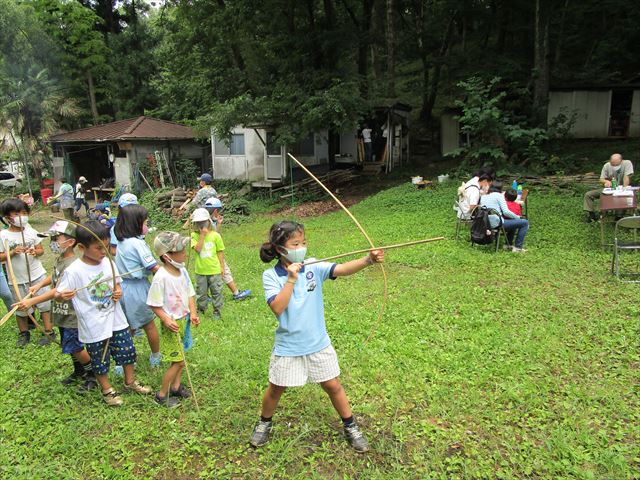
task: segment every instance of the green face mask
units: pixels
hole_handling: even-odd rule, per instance
[[[307,251],[307,247],[303,247],[296,249],[289,249],[283,248],[287,253],[283,255],[290,263],[301,263],[304,261]]]

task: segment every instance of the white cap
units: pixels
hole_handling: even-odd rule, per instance
[[[80,183],[84,183],[88,181],[87,180],[84,176],[80,176],[78,180]]]
[[[210,215],[208,211],[204,208],[196,208],[192,214],[191,219],[192,222],[197,222],[206,221],[210,220]]]
[[[214,197],[210,197],[205,201],[204,206],[206,208],[222,208],[222,203],[218,198]]]
[[[121,208],[134,204],[138,204],[138,199],[136,195],[132,193],[123,193],[120,197],[118,203],[119,208]]]

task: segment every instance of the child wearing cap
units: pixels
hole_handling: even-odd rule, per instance
[[[136,195],[132,193],[125,193],[120,196],[118,203],[118,217],[123,209],[131,205],[138,205],[138,200]],[[119,242],[115,234],[115,228],[111,226],[110,235],[110,246],[112,255],[116,255],[117,246]],[[117,224],[117,218],[116,221]]]
[[[182,344],[183,338],[186,344],[190,339],[190,329],[189,322],[199,326],[199,319],[196,309],[194,289],[185,266],[186,250],[189,241],[189,237],[183,237],[176,233],[164,231],[158,234],[154,241],[154,248],[163,265],[159,269],[153,279],[147,299],[147,303],[162,323],[161,330],[161,339],[165,357],[172,363],[163,376],[161,387],[155,396],[156,402],[167,407],[177,407],[180,403],[180,398],[191,398],[191,391],[181,384],[181,377],[184,366],[184,352],[189,349]]]
[[[78,218],[80,209],[84,204],[85,210],[85,214],[87,217],[90,208],[88,203],[86,200],[87,187],[86,186],[87,180],[84,176],[80,176],[76,184],[75,191],[75,204],[74,213]]]
[[[111,354],[117,364],[124,367],[124,391],[145,394],[152,394],[152,388],[139,384],[135,377],[136,350],[129,330],[129,326],[119,302],[122,295],[117,269],[106,256],[110,231],[96,220],[89,220],[76,230],[76,239],[82,256],[66,268],[57,287],[61,298],[71,298],[78,320],[78,340],[84,343],[91,359],[91,366],[102,391],[103,399],[108,406],[119,406],[123,404],[123,400],[111,386],[108,376]],[[116,280],[112,278],[115,270]]]
[[[211,175],[207,173],[203,173],[198,179],[200,188],[193,199],[192,203],[193,207],[198,208],[202,208],[204,204],[207,199],[213,197],[217,197],[217,193],[212,185],[213,179]]]
[[[21,296],[26,295],[30,289],[46,277],[46,271],[38,257],[44,255],[44,249],[41,244],[42,240],[37,234],[38,232],[29,225],[29,218],[30,208],[24,201],[15,198],[4,201],[0,208],[2,217],[8,222],[10,228],[0,231],[0,261],[7,262],[7,256],[6,247],[8,247],[16,282]],[[44,334],[38,344],[44,346],[49,345],[55,336],[50,319],[51,301],[44,301],[36,305],[44,325]],[[28,321],[29,311],[17,311],[16,315],[19,331],[18,347],[25,347],[30,342],[30,333],[28,329]],[[14,299],[18,300],[18,293],[11,286]],[[35,293],[39,295],[45,293],[48,288],[46,287]]]
[[[91,367],[91,361],[88,353],[78,338],[78,322],[73,306],[64,295],[60,295],[55,287],[66,268],[76,260],[74,249],[76,242],[76,230],[74,225],[66,221],[56,221],[46,233],[37,236],[50,238],[50,250],[57,255],[52,274],[43,279],[30,289],[34,294],[50,285],[54,285],[54,288],[41,295],[17,302],[18,307],[22,310],[26,310],[40,303],[57,299],[52,304],[52,322],[59,329],[62,353],[70,355],[74,369],[72,373],[60,381],[64,386],[71,386],[78,381],[85,380],[78,390],[82,392],[90,390],[97,386],[96,380]],[[70,297],[67,292],[66,297]]]
[[[202,313],[206,311],[209,301],[213,303],[213,319],[221,319],[221,308],[224,302],[224,298],[222,293],[223,283],[221,274],[224,268],[224,244],[220,235],[213,227],[207,209],[199,208],[193,212],[191,219],[195,231],[191,233],[191,248],[196,252],[195,263],[197,302],[198,311]]]
[[[213,228],[216,232],[220,233],[220,228],[223,221],[222,209],[223,209],[222,203],[217,197],[211,197],[205,201],[204,207],[209,213]],[[234,300],[238,301],[243,300],[251,295],[251,290],[248,289],[240,291],[237,286],[232,275],[230,268],[227,261],[225,261],[223,266],[222,277],[223,282],[229,289],[232,293]]]

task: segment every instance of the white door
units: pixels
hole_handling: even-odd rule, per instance
[[[284,158],[284,147],[275,144],[275,132],[266,131],[265,163],[265,180],[276,180],[280,181],[284,176],[285,169],[284,167],[285,163]]]

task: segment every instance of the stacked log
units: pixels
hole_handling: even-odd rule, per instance
[[[195,190],[186,190],[180,187],[166,192],[158,193],[155,197],[158,206],[167,213],[174,215],[176,215],[182,206],[195,195]]]
[[[311,177],[294,183],[293,185],[289,184],[272,190],[272,193],[281,193],[280,198],[287,198],[303,192],[313,194],[319,194],[325,192]],[[346,170],[334,170],[317,177],[321,182],[331,188],[335,188],[336,186],[350,182],[354,179],[360,177],[351,169]]]
[[[569,187],[577,185],[590,185],[597,186],[599,183],[599,175],[592,172],[583,174],[571,175],[541,176],[529,176],[522,178],[518,178],[519,181],[524,183],[527,186],[542,186],[565,187]]]

